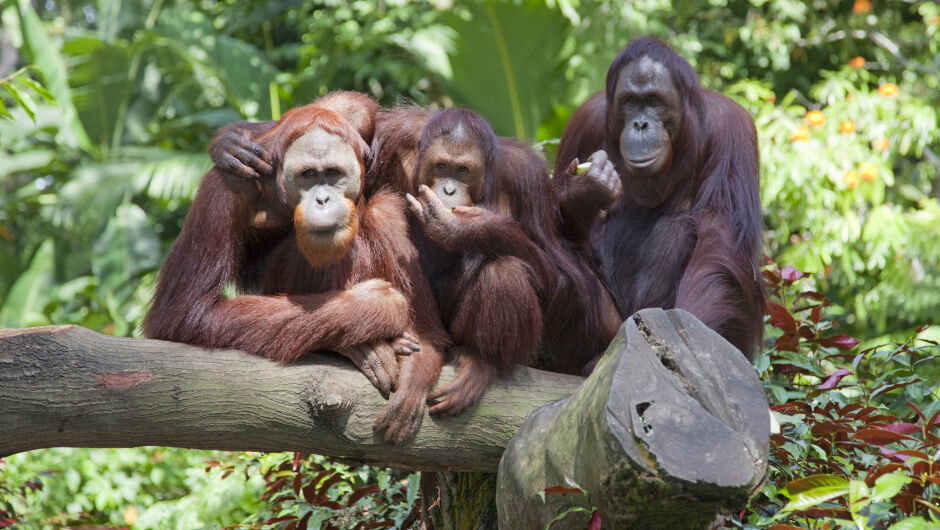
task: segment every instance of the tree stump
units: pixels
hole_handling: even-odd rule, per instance
[[[530,416],[510,442],[501,460],[497,488],[497,504],[501,529],[544,529],[556,516],[579,506],[588,510],[569,513],[551,528],[584,528],[595,506],[605,528],[707,528],[717,513],[740,509],[766,477],[770,422],[769,406],[754,368],[737,349],[690,314],[680,310],[645,309],[627,320],[592,374],[572,397],[541,407]],[[585,493],[550,494],[543,501],[539,494],[552,486],[578,487]]]

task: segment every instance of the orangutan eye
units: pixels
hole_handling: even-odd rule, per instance
[[[435,166],[439,169],[445,169],[446,167],[446,163],[442,162],[438,162]]]
[[[458,169],[459,172],[465,174],[469,172],[469,169],[465,166],[460,166]]]

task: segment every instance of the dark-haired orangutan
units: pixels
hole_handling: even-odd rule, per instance
[[[496,137],[485,119],[467,109],[448,109],[431,116],[420,109],[406,108],[381,113],[375,138],[376,161],[368,176],[419,196],[408,198],[428,241],[423,252],[441,313],[455,343],[453,354],[459,371],[456,380],[430,394],[432,413],[457,414],[477,401],[490,382],[520,364],[533,364],[541,341],[545,355],[537,361],[540,367],[577,374],[607,346],[620,324],[619,314],[585,259],[581,259],[558,239],[555,199],[544,161],[529,147],[518,141]],[[413,134],[421,122],[420,136]]]
[[[680,308],[691,312],[750,358],[762,336],[763,294],[757,262],[762,236],[762,221],[759,198],[757,137],[753,121],[744,109],[725,96],[702,88],[690,64],[657,39],[641,38],[630,42],[613,62],[608,72],[606,93],[597,93],[575,111],[562,137],[555,168],[566,232],[573,239],[591,242],[603,276],[624,316],[646,307]],[[622,190],[607,177],[599,178],[597,171],[576,176],[576,163],[599,149],[607,150],[593,155],[598,162],[608,157],[622,181]]]
[[[496,138],[488,123],[476,114],[463,109],[448,109],[433,116],[422,129],[410,189],[422,197],[420,202],[409,193],[407,197],[427,239],[424,246],[427,268],[442,316],[455,344],[451,355],[457,366],[457,376],[454,381],[430,394],[428,399],[437,402],[430,411],[440,414],[457,414],[477,401],[489,383],[518,365],[534,361],[542,331],[541,301],[545,299],[548,278],[544,259],[509,212],[501,213],[493,200],[493,174],[497,152]]]
[[[604,350],[621,322],[612,300],[591,269],[587,256],[573,249],[559,238],[556,200],[544,160],[526,144],[509,138],[496,138],[487,122],[472,112],[457,109],[441,112],[431,124],[432,113],[416,107],[404,107],[378,113],[373,145],[374,159],[366,177],[365,192],[368,196],[386,186],[399,192],[417,194],[423,203],[418,213],[424,227],[412,235],[419,245],[445,321],[458,345],[452,352],[458,363],[458,379],[429,396],[437,402],[431,413],[456,414],[475,402],[492,379],[521,363],[531,364],[542,339],[543,355],[535,362],[541,368],[579,374]],[[216,162],[230,159],[232,170],[247,178],[264,167],[243,152],[259,150],[250,139],[268,124],[234,124],[217,135],[210,152]],[[418,191],[424,183],[444,202],[463,207],[451,212],[430,193]],[[250,165],[251,173],[235,163]]]
[[[395,392],[374,426],[385,431],[385,441],[401,443],[419,428],[428,391],[437,380],[449,339],[441,324],[429,283],[423,274],[417,249],[411,242],[403,198],[388,192],[376,193],[367,203],[362,192],[368,147],[361,135],[371,136],[376,105],[372,101],[354,125],[343,115],[345,103],[356,109],[357,94],[332,94],[324,99],[290,111],[257,138],[259,153],[267,158],[275,178],[246,179],[215,167],[204,178],[181,231],[161,271],[152,307],[143,324],[147,336],[211,347],[235,348],[283,362],[292,362],[311,350],[333,350],[351,359],[384,395]],[[223,292],[230,281],[244,294],[227,299]]]

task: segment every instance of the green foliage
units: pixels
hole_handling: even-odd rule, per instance
[[[599,530],[601,527],[601,520],[600,513],[591,501],[587,492],[569,480],[570,486],[558,485],[546,487],[541,491],[537,493],[542,502],[546,502],[546,497],[554,495],[559,495],[565,497],[569,496],[568,501],[571,505],[554,517],[552,521],[546,526],[545,530],[549,530],[550,528],[570,515],[582,513],[590,517],[587,526],[589,530]]]
[[[43,26],[39,17],[29,2],[25,0],[14,0],[15,10],[19,23],[19,33],[23,41],[23,51],[27,58],[40,68],[51,92],[62,111],[61,118],[69,135],[64,135],[59,140],[71,146],[77,145],[91,151],[94,147],[76,113],[71,97],[65,62],[52,39]],[[33,117],[31,110],[28,114]]]
[[[42,98],[46,103],[55,104],[55,97],[40,84],[30,76],[31,70],[36,70],[31,66],[25,66],[14,72],[0,78],[0,85],[6,92],[23,110],[35,123],[35,104],[29,94],[34,93]],[[9,119],[15,119],[8,109],[8,106],[3,97],[0,97],[0,115]]]
[[[568,22],[560,12],[546,9],[543,3],[536,1],[521,4],[489,2],[469,5],[466,11],[455,11],[443,19],[461,36],[455,43],[452,54],[453,74],[449,88],[456,102],[472,108],[487,117],[497,134],[532,139],[551,108],[553,95],[563,90],[561,74],[565,57],[562,51]],[[513,30],[523,25],[529,29],[526,33]]]
[[[60,448],[11,456],[0,463],[0,481],[8,491],[0,491],[0,528],[4,512],[24,514],[17,518],[17,527],[34,528],[60,528],[70,525],[93,523],[121,526],[132,523],[135,528],[181,528],[218,527],[235,524],[259,510],[263,481],[259,476],[243,477],[239,480],[222,480],[223,470],[213,469],[217,460],[207,469],[207,458],[235,460],[232,454],[164,448],[91,450]],[[13,489],[8,485],[23,485]]]
[[[551,148],[577,104],[603,87],[608,64],[629,38],[642,34],[661,36],[694,65],[704,85],[736,98],[753,114],[760,135],[762,192],[768,252],[777,262],[815,273],[809,279],[775,280],[780,296],[770,315],[769,349],[754,360],[778,408],[772,480],[738,526],[805,525],[813,510],[829,510],[830,526],[925,528],[934,520],[936,508],[935,461],[896,451],[919,451],[934,459],[936,427],[900,433],[910,438],[878,444],[863,431],[898,424],[920,425],[935,418],[938,398],[930,383],[940,379],[936,348],[910,338],[940,312],[940,144],[936,112],[940,105],[940,6],[928,0],[677,0],[499,0],[235,2],[68,0],[45,3],[9,0],[0,3],[4,34],[0,47],[17,49],[19,62],[0,81],[0,327],[74,323],[112,334],[133,335],[146,309],[159,265],[176,236],[200,178],[210,165],[205,152],[212,130],[237,120],[265,120],[335,89],[362,90],[387,105],[408,101],[435,106],[465,104],[485,114],[500,134],[524,136]],[[312,458],[279,470],[290,455],[227,457],[207,475],[198,456],[170,457],[178,471],[171,480],[121,489],[117,475],[146,469],[152,454],[179,455],[176,451],[76,452],[39,451],[11,458],[0,481],[0,528],[10,512],[47,526],[77,520],[120,525],[130,504],[138,510],[137,527],[257,524],[272,518],[300,517],[268,525],[285,527],[307,515],[343,525],[351,517],[365,517],[360,504],[346,505],[353,490],[376,485],[366,497],[388,510],[370,520],[403,523],[414,504],[407,477],[381,470],[340,468]],[[281,473],[300,477],[304,487],[326,469],[341,478],[311,502],[288,481],[276,486],[260,508],[261,482]],[[839,494],[799,509],[781,490],[802,501],[817,499],[816,476]],[[856,357],[850,337],[890,345]],[[61,470],[73,468],[83,477],[76,487]],[[126,468],[113,467],[101,453],[125,460]],[[907,457],[899,463],[882,451]],[[83,490],[90,482],[113,484]],[[335,514],[326,501],[343,505]],[[937,337],[936,327],[919,336]]]
[[[227,472],[242,471],[248,474],[259,474],[264,477],[266,488],[262,496],[269,503],[257,514],[245,521],[250,527],[298,529],[311,528],[363,528],[362,523],[368,521],[371,528],[417,528],[420,513],[419,490],[419,474],[377,469],[366,466],[356,468],[327,461],[323,456],[295,453],[267,454],[259,459],[245,462],[241,465],[227,467]]]
[[[762,194],[767,212],[769,250],[783,263],[823,273],[822,289],[848,312],[845,322],[855,331],[873,327],[878,333],[927,322],[938,310],[936,297],[931,295],[940,285],[940,255],[930,240],[939,236],[936,200],[929,198],[931,180],[923,179],[923,171],[934,171],[927,162],[921,164],[916,175],[905,174],[902,168],[906,157],[919,153],[937,140],[937,116],[930,104],[914,97],[890,82],[877,86],[869,72],[846,67],[820,81],[812,91],[818,101],[809,108],[794,103],[795,93],[786,97],[777,105],[752,99],[751,104],[756,107],[763,168]]]
[[[338,88],[359,90],[370,94],[384,104],[394,104],[407,99],[423,105],[440,99],[442,81],[450,76],[451,65],[447,56],[456,36],[454,30],[438,22],[444,7],[421,2],[399,0],[384,2],[325,0],[306,0],[285,14],[283,22],[274,26],[275,55],[297,62],[284,64],[287,69],[297,73],[284,76],[288,99],[293,105],[300,105]],[[290,29],[286,32],[278,31],[282,25]]]

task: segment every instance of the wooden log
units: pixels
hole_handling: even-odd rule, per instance
[[[770,413],[762,387],[753,367],[737,349],[686,311],[646,309],[635,314],[624,325],[595,370],[576,393],[569,398],[539,408],[526,421],[509,444],[500,463],[497,488],[497,506],[501,528],[543,529],[557,516],[574,509],[551,528],[584,528],[595,506],[605,528],[683,529],[708,527],[718,513],[743,508],[750,494],[760,487],[767,473]],[[576,487],[586,493],[550,494],[544,500],[538,495],[550,486]]]
[[[588,380],[526,368],[492,386],[479,404],[458,419],[425,418],[417,436],[400,448],[383,443],[371,425],[386,401],[350,363],[335,355],[314,355],[286,367],[238,351],[205,349],[161,341],[109,337],[75,326],[0,331],[0,456],[50,446],[119,447],[159,445],[206,449],[310,452],[384,466],[426,470],[494,471],[502,454],[496,494],[501,528],[544,528],[553,518],[573,508],[588,508],[565,516],[555,528],[582,528],[596,506],[606,528],[702,528],[712,521],[716,512],[740,508],[766,475],[770,412],[753,368],[737,350],[689,314],[681,311],[644,310],[628,320]],[[440,484],[465,493],[448,504],[468,502],[467,493],[488,491],[477,483],[492,484],[484,475],[462,474],[464,482]],[[585,494],[549,495],[543,503],[538,492],[555,485],[578,486]],[[447,367],[440,385],[453,378],[453,371]],[[466,510],[453,504],[448,518]]]
[[[17,330],[0,328],[0,456],[46,447],[126,447],[156,445],[202,449],[310,452],[388,467],[428,470],[495,471],[504,447],[531,411],[542,405],[572,395],[584,378],[525,368],[491,386],[480,403],[458,418],[439,419],[426,416],[416,437],[399,447],[383,443],[371,425],[386,403],[379,393],[351,363],[335,354],[312,354],[301,362],[285,366],[238,351],[205,349],[163,341],[105,336],[75,325]],[[446,366],[440,385],[454,378],[453,370]]]

